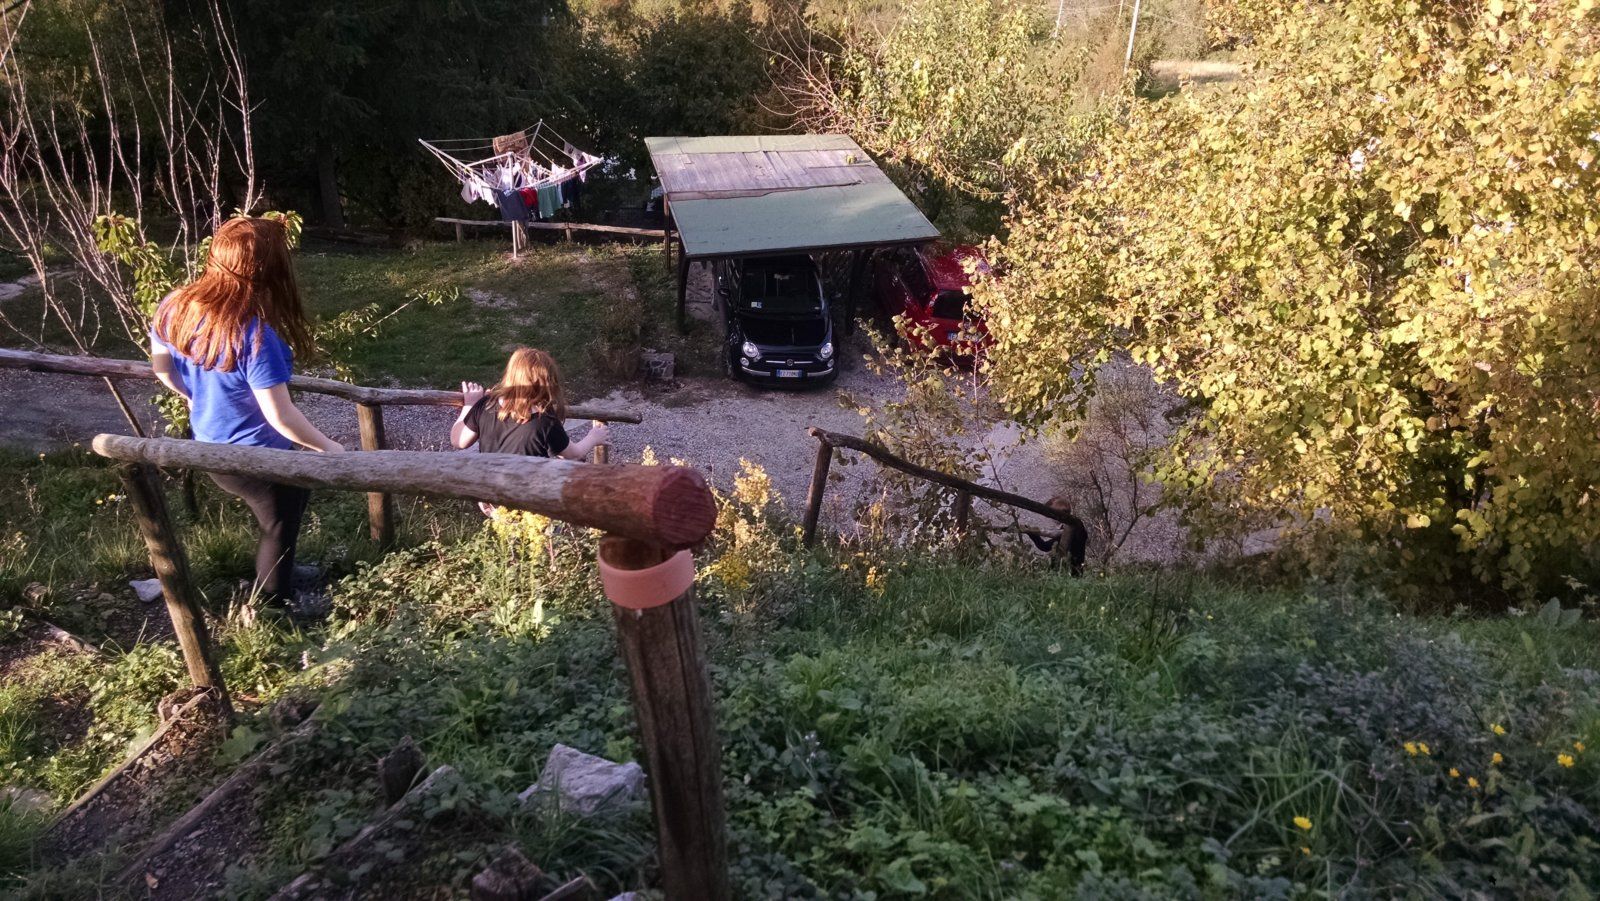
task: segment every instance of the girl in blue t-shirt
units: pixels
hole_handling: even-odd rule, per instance
[[[240,217],[225,222],[214,234],[203,273],[195,281],[172,292],[158,306],[151,331],[152,366],[161,382],[188,401],[194,438],[201,441],[289,449],[298,444],[324,453],[344,450],[309,422],[287,392],[295,350],[308,353],[313,346],[293,271],[285,226],[276,220]],[[271,606],[286,607],[290,598],[296,546],[309,490],[253,478],[211,473],[210,479],[248,504],[263,531],[256,557],[256,588]]]

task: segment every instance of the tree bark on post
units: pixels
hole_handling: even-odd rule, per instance
[[[605,464],[609,463],[609,446],[604,444],[596,446],[592,452],[592,462],[596,464]]]
[[[341,200],[338,187],[336,153],[330,140],[324,137],[317,141],[315,153],[318,176],[318,185],[324,223],[329,227],[335,229],[344,229],[344,223]]]
[[[807,547],[813,544],[818,523],[832,456],[833,448],[826,440],[818,439],[818,449],[809,490],[807,505],[803,521],[803,542]]]
[[[972,503],[972,494],[962,491],[957,493],[954,511],[955,517],[955,527],[958,532],[965,532],[968,527]]]
[[[231,706],[223,680],[212,653],[205,621],[193,590],[186,555],[174,528],[153,467],[146,464],[127,464],[118,468],[134,508],[135,517],[147,547],[151,562],[162,587],[167,609],[193,685],[215,692],[225,714],[232,717]]]
[[[386,549],[392,546],[395,538],[394,505],[392,496],[386,493],[375,492],[367,494],[370,532],[372,540],[381,548]],[[386,445],[382,408],[378,405],[361,403],[357,405],[357,410],[361,444],[363,451],[384,450]]]
[[[703,649],[694,595],[692,562],[653,545],[630,539],[606,536],[599,547],[603,582],[614,606],[619,646],[628,669],[656,825],[662,886],[668,901],[726,901],[731,898],[719,743],[712,717],[711,685]],[[631,583],[624,585],[612,579],[619,570]],[[653,591],[667,597],[642,597]]]

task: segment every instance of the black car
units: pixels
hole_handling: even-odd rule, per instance
[[[726,260],[715,263],[716,303],[722,309],[725,328],[724,369],[737,377],[772,385],[826,384],[836,376],[835,355],[830,311],[816,266],[809,256],[795,255]]]

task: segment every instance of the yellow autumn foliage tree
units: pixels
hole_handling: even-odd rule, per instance
[[[1335,531],[1404,566],[1415,586],[1476,572],[1475,582],[1527,592],[1595,568],[1600,496],[1600,26],[1595,0],[1336,0],[1270,4],[1249,0],[1217,5],[1252,32],[1253,65],[1243,83],[1135,105],[1088,158],[1057,174],[1060,188],[1013,215],[1008,238],[994,249],[1007,274],[979,289],[996,340],[990,371],[997,392],[1014,412],[1037,421],[1072,413],[1092,390],[1095,365],[1125,351],[1179,391],[1191,409],[1159,474],[1199,526],[1240,522]]]

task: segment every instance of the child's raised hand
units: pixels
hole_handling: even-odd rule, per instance
[[[595,445],[610,445],[610,430],[606,423],[597,420],[592,422],[591,429],[589,435],[595,438]]]
[[[461,383],[461,391],[463,399],[463,409],[469,408],[482,398],[486,392],[482,385],[477,383],[465,381]]]

